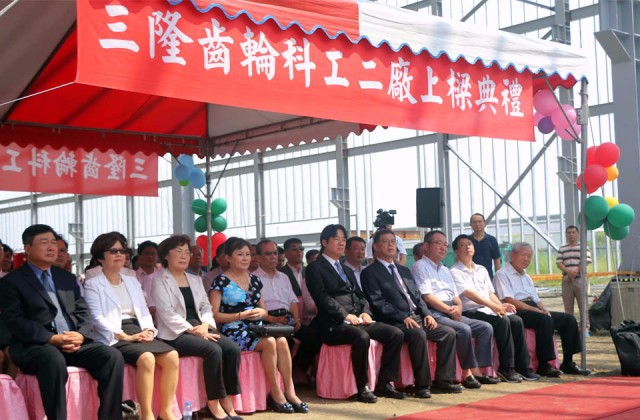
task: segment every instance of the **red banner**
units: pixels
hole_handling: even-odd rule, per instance
[[[111,150],[104,152],[95,149],[89,152],[82,149],[70,150],[66,148],[55,149],[49,146],[39,148],[32,146],[22,148],[13,143],[8,146],[0,145],[0,190],[100,195],[158,196],[158,174],[157,155],[132,154],[125,152],[117,153]]]
[[[258,26],[244,15],[230,21],[218,7],[202,14],[186,1],[174,6],[165,1],[113,0],[78,1],[78,82],[117,89],[225,105],[374,125],[390,126],[471,136],[481,136],[534,141],[531,72],[518,73],[511,68],[502,71],[497,65],[487,68],[479,63],[472,65],[461,59],[453,64],[444,53],[435,58],[425,52],[417,56],[407,47],[395,53],[385,45],[375,49],[366,39],[354,45],[344,35],[331,40],[320,30],[308,36],[295,25],[283,32],[272,20]]]

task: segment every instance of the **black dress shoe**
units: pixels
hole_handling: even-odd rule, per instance
[[[382,385],[378,385],[374,391],[377,396],[382,397],[398,399],[405,399],[407,395],[403,392],[398,391],[391,383],[385,383]]]
[[[571,375],[580,375],[587,376],[591,374],[591,370],[582,370],[573,362],[570,363],[562,363],[560,367],[560,369],[563,373]]]
[[[416,398],[426,399],[431,398],[431,393],[429,388],[427,387],[422,387],[420,388],[416,388],[414,393],[412,395]]]
[[[431,388],[433,393],[443,393],[447,394],[456,393],[462,393],[463,387],[462,386],[453,384],[449,382],[434,382]]]
[[[472,375],[469,375],[463,380],[461,384],[466,388],[471,389],[478,389],[481,387],[481,383]]]
[[[377,402],[377,398],[375,394],[370,390],[368,386],[365,386],[359,390],[357,394],[357,401],[367,403],[373,403]]]
[[[268,407],[274,411],[279,413],[290,414],[294,413],[294,409],[290,402],[286,402],[281,404],[276,402],[270,395],[267,400],[267,403]]]
[[[492,385],[497,384],[501,381],[500,380],[499,378],[491,377],[486,375],[475,377],[475,378],[480,384],[485,385]]]
[[[550,365],[550,364],[546,363],[538,367],[538,369],[537,373],[542,376],[559,378],[561,374],[561,371],[554,368]]]
[[[307,404],[303,402],[298,403],[300,404],[293,403],[295,402],[288,401],[292,406],[295,412],[298,413],[303,413],[305,414],[309,412],[309,408]]]
[[[511,383],[521,383],[523,379],[513,368],[509,368],[511,369],[501,370],[498,371],[498,375],[501,380],[501,381]]]
[[[535,381],[540,379],[540,375],[539,375],[529,368],[525,369],[518,369],[517,371],[524,380],[529,381]]]

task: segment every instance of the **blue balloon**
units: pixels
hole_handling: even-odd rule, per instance
[[[193,169],[192,169],[189,176],[189,180],[191,184],[194,188],[199,188],[197,189],[204,187],[206,183],[206,178],[204,172],[199,169],[195,168]]]
[[[174,173],[175,177],[180,181],[184,181],[188,180],[190,175],[191,169],[188,167],[184,165],[179,165],[175,168]]]
[[[539,131],[544,134],[548,134],[552,132],[555,128],[555,126],[552,121],[550,117],[544,117],[539,121],[538,126]]]
[[[192,155],[181,154],[177,159],[180,164],[185,166],[189,168],[189,169],[193,169],[194,167],[194,163]]]

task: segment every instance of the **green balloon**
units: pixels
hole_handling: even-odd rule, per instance
[[[196,231],[201,233],[206,231],[207,229],[207,223],[206,216],[199,216],[194,222],[194,228]]]
[[[211,211],[213,215],[219,215],[225,212],[227,208],[227,203],[224,199],[220,198],[216,198],[211,204]]]
[[[604,220],[600,220],[600,221],[595,220],[595,221],[588,218],[586,220],[586,229],[589,230],[595,230],[602,226],[604,222]]]
[[[221,216],[218,215],[211,218],[212,229],[216,231],[217,232],[223,232],[227,227],[227,222],[225,218]]]
[[[607,217],[607,220],[611,225],[619,228],[623,227],[628,226],[633,222],[635,217],[635,213],[632,207],[626,204],[618,204],[611,208]]]
[[[619,227],[613,226],[607,221],[604,225],[604,231],[608,237],[614,240],[621,240],[625,238],[629,233],[629,226]]]
[[[185,187],[189,185],[189,181],[187,178],[186,180],[180,181],[179,180],[179,185],[183,187]]]
[[[593,221],[599,221],[604,220],[607,216],[609,212],[609,205],[603,197],[597,196],[591,196],[586,199],[584,206],[584,211],[587,218]]]
[[[201,199],[196,199],[192,202],[191,206],[192,210],[195,214],[201,215],[205,215],[206,213],[207,208],[207,204],[205,200]]]

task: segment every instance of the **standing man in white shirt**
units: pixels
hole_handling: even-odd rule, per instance
[[[560,370],[566,374],[587,375],[591,373],[587,370],[580,370],[573,361],[573,354],[581,352],[582,346],[577,322],[574,316],[561,312],[548,311],[538,295],[531,278],[525,271],[532,259],[533,249],[529,243],[520,242],[513,245],[510,256],[511,261],[496,273],[494,280],[494,285],[498,296],[503,302],[512,304],[517,309],[517,315],[521,317],[526,328],[533,328],[536,332],[536,352],[539,363],[538,374],[550,377],[559,377],[561,373],[548,363],[556,358],[554,346],[554,329],[558,331],[562,339],[563,359]]]
[[[565,313],[574,315],[574,303],[577,299],[579,309],[582,310],[582,303],[581,296],[586,286],[588,296],[589,292],[589,281],[586,275],[580,274],[580,256],[581,252],[579,240],[579,230],[577,226],[568,226],[565,230],[566,239],[568,243],[560,247],[558,251],[556,262],[557,267],[562,271],[563,275],[561,287],[562,287],[562,296]],[[590,252],[587,248],[587,265],[591,263],[591,257]]]
[[[360,275],[364,267],[362,265],[365,260],[365,255],[366,241],[358,236],[347,238],[345,250],[345,258],[344,265],[345,265],[353,270],[358,285],[362,290]]]
[[[492,366],[493,329],[489,323],[462,316],[462,305],[454,281],[448,268],[443,265],[442,261],[446,256],[448,248],[447,238],[443,232],[435,230],[427,233],[424,240],[424,257],[412,266],[411,271],[423,299],[432,311],[434,317],[438,323],[453,328],[456,332],[456,350],[463,372],[463,378],[462,385],[467,388],[480,388],[481,384],[496,384],[499,380],[481,374],[479,368]],[[472,344],[472,337],[476,339],[475,350]]]

